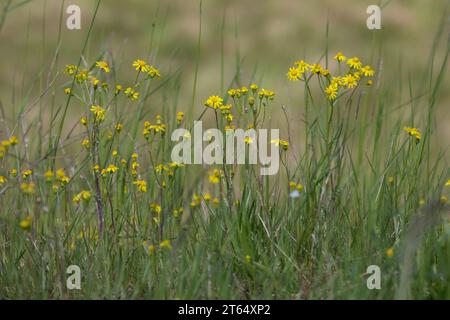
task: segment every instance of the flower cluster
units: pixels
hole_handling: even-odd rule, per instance
[[[335,101],[344,93],[348,90],[357,88],[364,77],[370,77],[374,76],[375,72],[371,66],[363,64],[358,57],[349,58],[349,59],[339,52],[334,58],[339,63],[339,71],[341,68],[341,63],[346,63],[347,69],[342,75],[333,76],[328,68],[327,70],[319,64],[310,64],[302,60],[296,61],[287,73],[287,78],[291,81],[309,81],[310,77],[314,75],[318,75],[319,82],[323,88],[323,92],[330,101]],[[366,84],[371,85],[373,81],[369,80]]]

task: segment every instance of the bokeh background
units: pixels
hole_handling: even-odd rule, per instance
[[[136,58],[146,57],[167,76],[179,69],[181,80],[179,108],[188,107],[191,103],[196,62],[198,57],[198,85],[195,103],[200,114],[203,99],[212,94],[221,94],[233,78],[239,65],[239,78],[244,85],[253,79],[278,93],[276,106],[286,105],[293,110],[292,123],[301,123],[302,99],[296,93],[299,84],[288,83],[285,75],[289,66],[297,59],[306,59],[312,62],[318,61],[328,45],[330,58],[339,50],[350,56],[357,55],[365,62],[377,64],[379,57],[383,59],[382,81],[396,87],[411,80],[416,94],[420,95],[420,77],[429,64],[429,54],[440,22],[445,19],[444,33],[450,30],[450,20],[445,14],[449,0],[394,0],[390,1],[358,0],[285,0],[267,1],[245,0],[203,0],[200,20],[200,0],[127,0],[105,0],[101,3],[88,46],[86,60],[93,62],[101,50],[108,50],[120,64],[121,78],[132,80],[131,62]],[[0,36],[0,100],[9,117],[13,117],[14,110],[38,96],[44,85],[35,85],[38,77],[44,79],[53,60],[58,43],[61,9],[63,14],[58,63],[59,70],[66,64],[77,63],[92,17],[96,1],[90,0],[1,0],[2,13]],[[438,143],[447,148],[447,138],[450,134],[449,117],[450,87],[446,78],[438,103]],[[366,8],[371,4],[379,4],[382,8],[382,30],[368,30],[366,26]],[[82,30],[67,30],[65,8],[71,4],[80,5],[82,12]],[[437,66],[445,52],[445,42],[438,43]],[[201,20],[202,26],[200,48],[198,48],[199,24]],[[416,102],[426,107],[426,98]],[[62,76],[56,80],[61,86],[64,80]],[[406,102],[409,90],[404,90]]]

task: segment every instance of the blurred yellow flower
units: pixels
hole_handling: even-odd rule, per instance
[[[172,249],[172,246],[170,240],[165,240],[160,243],[160,248],[164,249],[163,248],[170,250]]]
[[[111,72],[110,71],[110,69],[108,63],[104,61],[97,61],[96,63],[96,67],[100,68],[101,69],[107,73]]]
[[[334,57],[334,59],[338,61],[338,62],[342,62],[346,60],[346,57],[340,52],[338,52]]]
[[[347,63],[351,68],[359,70],[362,66],[362,62],[360,61],[358,57],[354,57],[352,58],[347,60]]]
[[[101,107],[97,105],[92,105],[90,109],[90,111],[94,114],[95,118],[96,121],[101,122],[104,120],[105,116],[106,110]]]
[[[391,247],[387,249],[386,252],[387,257],[393,257],[394,253],[394,249]]]
[[[421,138],[421,134],[419,130],[417,128],[409,127],[404,127],[404,129],[403,130],[409,134],[411,136],[415,137],[417,143],[420,142]]]
[[[30,215],[29,214],[26,218],[21,221],[20,221],[19,225],[21,229],[25,230],[29,230],[31,228],[32,220],[32,216]]]

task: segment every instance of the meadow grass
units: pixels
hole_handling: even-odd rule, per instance
[[[332,82],[325,69],[344,75],[358,71],[332,59],[337,52],[329,52],[327,31],[324,51],[320,61],[313,61],[299,81],[289,83],[301,99],[304,110],[302,128],[294,128],[291,122],[294,105],[279,105],[269,90],[260,96],[262,79],[242,74],[240,52],[236,52],[235,76],[231,79],[225,79],[223,42],[221,64],[221,90],[210,95],[219,95],[223,100],[217,110],[197,96],[198,67],[201,56],[201,2],[196,64],[190,103],[179,102],[182,67],[171,70],[158,65],[158,43],[163,37],[164,27],[152,30],[148,51],[141,64],[135,57],[119,58],[109,48],[93,53],[88,51],[100,1],[97,1],[78,61],[65,68],[60,62],[61,29],[64,22],[61,8],[59,40],[49,65],[44,63],[31,88],[24,88],[22,99],[9,108],[3,100],[1,106],[2,146],[0,164],[0,298],[213,299],[431,299],[450,298],[450,228],[447,203],[449,171],[445,150],[433,150],[437,103],[446,73],[449,45],[443,31],[444,18],[437,32],[423,73],[405,82],[384,78],[383,56],[376,51],[383,39],[374,38],[374,55],[369,58],[375,72],[373,78],[360,76],[354,89],[347,84],[336,84],[339,95],[333,100],[323,92]],[[281,126],[285,129],[280,151],[281,165],[279,175],[260,177],[257,165],[181,165],[171,163],[171,132],[177,128],[191,129],[193,121],[209,117],[213,126],[225,131],[226,126],[262,128]],[[81,290],[67,290],[66,267],[78,264],[82,273]],[[381,290],[368,290],[366,269],[372,264],[381,268]],[[122,72],[134,72],[134,83],[122,83]],[[229,111],[219,109],[230,102],[233,119],[227,118]],[[310,71],[315,63],[323,64],[317,75]],[[438,44],[445,42],[444,52],[438,51]],[[37,87],[40,94],[32,97],[31,91]]]

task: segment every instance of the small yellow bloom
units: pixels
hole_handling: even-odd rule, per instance
[[[85,126],[87,124],[87,120],[86,117],[82,117],[80,120],[80,123]]]
[[[361,69],[362,74],[367,77],[373,76],[375,73],[375,72],[371,67],[367,65],[362,68]]]
[[[358,85],[358,81],[354,74],[348,74],[342,78],[342,81],[345,86],[350,89],[350,88],[354,88]]]
[[[71,93],[71,88],[65,88],[64,91],[65,94],[70,95]]]
[[[149,67],[145,61],[143,60],[138,59],[134,61],[132,65],[137,71],[143,72],[147,72],[149,71]]]
[[[96,67],[100,68],[101,69],[107,73],[111,72],[110,71],[110,69],[108,63],[104,61],[97,61],[96,63]]]
[[[148,66],[148,70],[147,73],[150,77],[150,78],[154,79],[152,78],[160,79],[161,75],[159,71],[159,70],[152,66]]]
[[[5,184],[7,181],[7,179],[3,176],[0,175],[0,185]]]
[[[151,203],[153,204],[150,204],[150,207],[154,213],[159,214],[160,214],[162,209],[161,206],[155,203]]]
[[[416,143],[420,142],[421,138],[421,134],[419,130],[417,128],[409,127],[404,127],[404,129],[403,130],[409,134],[411,136],[415,137],[416,141]]]
[[[138,191],[142,193],[146,193],[147,191],[147,183],[143,180],[137,180],[132,183],[138,187]]]
[[[20,187],[21,190],[26,194],[33,194],[35,191],[35,184],[32,182],[28,183],[22,183]]]
[[[203,196],[203,199],[206,201],[210,201],[211,199],[211,194],[207,193],[206,192]]]
[[[210,171],[209,176],[209,180],[212,184],[216,184],[220,182],[220,178],[222,174],[221,170],[215,169],[212,171]]]
[[[441,204],[444,204],[448,202],[448,198],[445,196],[441,196],[440,199]]]
[[[95,118],[96,121],[101,122],[104,120],[105,116],[106,110],[97,105],[93,105],[92,107],[91,105],[90,111],[94,114]]]
[[[449,180],[445,183],[445,187],[450,187],[450,180]]]
[[[28,170],[24,170],[22,173],[22,176],[24,179],[31,175],[33,174],[31,173],[33,173],[31,169],[26,169]]]
[[[354,57],[352,58],[347,60],[347,63],[351,68],[359,70],[362,66],[362,62],[360,61],[358,57]]]
[[[296,81],[300,80],[303,74],[299,68],[293,68],[291,67],[288,72],[287,75],[288,80],[292,81]]]
[[[29,214],[26,218],[21,221],[20,221],[19,225],[21,229],[25,230],[29,230],[31,228],[32,220],[32,216],[30,215]]]
[[[386,252],[387,257],[389,257],[389,258],[393,257],[394,253],[394,249],[391,247],[387,249]]]
[[[426,202],[424,198],[420,198],[419,201],[419,206],[421,206],[425,205]]]
[[[334,59],[338,61],[338,62],[342,62],[346,60],[346,57],[340,52],[338,52],[334,57]]]
[[[15,136],[11,136],[9,140],[9,144],[12,146],[17,145],[18,143],[18,138]]]
[[[120,133],[123,128],[123,124],[119,123],[118,122],[115,126],[115,128],[116,132]]]
[[[248,263],[252,262],[251,261],[251,256],[250,255],[246,255],[245,257],[245,261]]]
[[[248,136],[247,135],[244,139],[244,142],[247,144],[252,144],[254,142],[252,138]]]
[[[45,177],[48,182],[52,181],[54,175],[53,171],[49,170],[47,170],[44,174]]]
[[[82,146],[86,147],[87,149],[89,147],[90,143],[91,142],[87,139],[84,139],[82,142]]]
[[[162,249],[164,248],[170,250],[172,249],[172,246],[170,240],[165,240],[160,243],[160,248]]]
[[[326,93],[329,100],[332,101],[336,99],[337,98],[338,90],[338,86],[335,84],[331,84],[325,89],[325,93]]]
[[[223,104],[223,100],[221,97],[217,96],[211,96],[206,100],[205,105],[205,106],[209,107],[213,109],[217,109],[221,107]]]
[[[116,166],[112,164],[110,165],[105,169],[106,173],[115,173],[119,168]]]
[[[17,169],[13,168],[9,170],[9,174],[14,177],[18,176],[17,175]]]
[[[184,113],[180,111],[180,112],[177,113],[177,123],[180,124],[181,124],[182,120],[183,122],[184,117]]]

